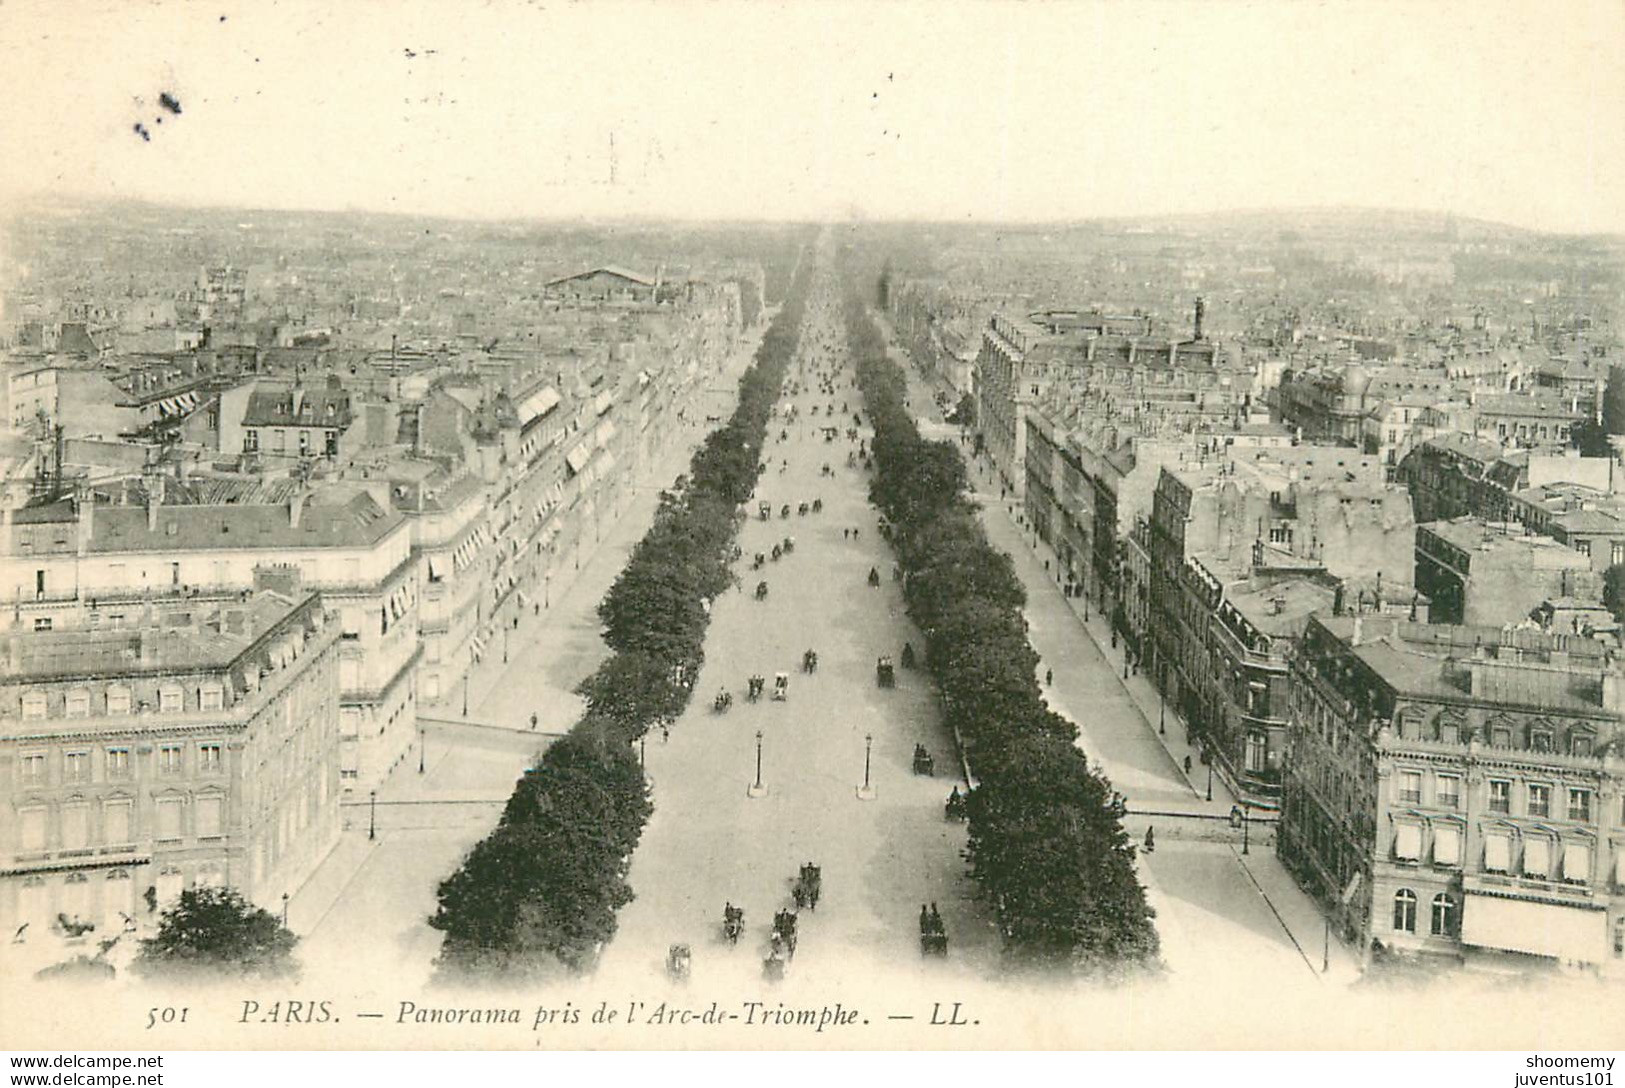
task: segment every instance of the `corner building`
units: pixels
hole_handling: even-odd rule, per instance
[[[8,636],[0,705],[0,922],[19,955],[61,953],[88,930],[92,939],[148,930],[184,888],[231,885],[267,910],[279,911],[281,894],[295,892],[336,843],[339,835],[340,626],[316,594],[260,590],[233,602],[171,602],[144,608],[138,625],[118,630],[74,624]]]
[[[1328,617],[1311,616],[1291,673],[1293,719],[1278,849],[1284,863],[1362,950],[1555,963],[1625,973],[1625,676],[1615,658],[1593,640],[1536,631],[1421,624],[1379,615]]]

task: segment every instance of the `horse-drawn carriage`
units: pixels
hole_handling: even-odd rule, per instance
[[[878,657],[876,666],[877,686],[884,688],[893,688],[895,684],[895,672],[891,655],[882,655]]]
[[[944,814],[946,820],[954,822],[964,822],[968,817],[968,794],[962,793],[956,783],[946,801]]]
[[[812,512],[816,514],[821,512],[822,508],[822,503],[821,498],[815,498],[812,502]]]
[[[733,701],[732,693],[722,689],[716,696],[713,703],[714,711],[718,713],[725,713],[731,708]]]
[[[760,581],[757,585],[755,591],[755,600],[765,600],[768,594],[768,585],[766,581]]]
[[[810,674],[815,673],[818,665],[818,656],[815,650],[809,649],[804,652],[802,663],[803,672]]]
[[[877,588],[880,584],[881,579],[878,570],[872,566],[867,577],[867,582],[870,587]]]
[[[755,553],[753,560],[752,569],[759,569],[765,564],[766,560],[764,553]]]
[[[797,946],[797,916],[793,910],[779,910],[775,915],[772,933],[770,937],[770,945],[774,950],[783,952],[787,958],[794,958]]]
[[[791,507],[787,502],[781,509],[781,518],[788,518],[790,515]]]
[[[782,981],[785,976],[787,968],[787,961],[782,952],[775,950],[770,950],[769,955],[763,959],[763,976],[765,980],[773,982]]]
[[[744,912],[742,908],[736,907],[729,902],[725,906],[722,932],[724,938],[731,945],[736,945],[739,938],[744,932]]]
[[[934,758],[924,745],[916,743],[914,750],[912,765],[913,773],[917,775],[934,776]]]
[[[771,559],[775,561],[779,560],[784,552],[780,544],[774,544],[771,550]]]
[[[916,655],[911,643],[905,642],[901,652],[900,661],[902,666],[906,669],[913,669],[916,664]]]
[[[759,674],[755,674],[748,678],[747,689],[747,700],[753,703],[759,700],[765,688],[765,678]]]
[[[793,552],[795,544],[793,536],[787,536],[783,541],[781,546],[783,554],[789,554]]]
[[[799,502],[798,511],[798,516],[804,516],[808,514],[810,510],[810,503],[806,501]]]
[[[674,944],[669,947],[666,962],[666,969],[669,976],[675,980],[685,980],[689,977],[691,968],[691,950],[687,944]]]
[[[771,513],[771,504],[765,500],[758,503],[758,509],[759,519],[763,521],[769,520]]]
[[[772,697],[773,701],[787,701],[788,685],[789,678],[787,673],[783,672],[778,672],[775,676]]]
[[[809,862],[804,864],[800,868],[797,879],[792,889],[792,896],[797,908],[815,910],[821,894],[821,868]]]

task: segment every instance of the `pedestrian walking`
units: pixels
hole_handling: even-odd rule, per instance
[[[1053,674],[1052,670],[1047,668],[1045,672],[1045,683],[1048,687],[1052,682],[1053,678]]]
[[[1193,765],[1192,760],[1189,754],[1185,754],[1183,761],[1183,766],[1184,770],[1187,775],[1191,773]]]
[[[533,712],[530,717],[530,729],[533,731],[537,731],[539,719],[537,713]]]
[[[1148,826],[1144,842],[1144,852],[1149,853],[1154,852],[1155,847],[1154,836],[1154,828]]]

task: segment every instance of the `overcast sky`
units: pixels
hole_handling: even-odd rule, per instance
[[[640,215],[763,218],[846,216],[1031,220],[1298,205],[1353,205],[1437,209],[1551,230],[1625,230],[1625,3],[1276,3],[698,3],[254,2],[0,2],[0,194],[49,191],[223,205],[369,209],[484,216]],[[179,100],[179,115],[159,105],[161,91]]]

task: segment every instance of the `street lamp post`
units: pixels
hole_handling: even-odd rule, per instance
[[[755,732],[756,748],[756,772],[754,788],[759,791],[762,789],[761,775],[762,759],[762,749],[763,733],[760,729]]]
[[[462,707],[462,715],[465,719],[468,715],[468,696],[469,676],[466,670],[463,678]],[[469,666],[469,672],[473,667],[472,661]]]
[[[418,772],[421,775],[425,773],[425,746],[426,736],[421,719],[419,720],[419,752],[420,758]]]
[[[1250,804],[1247,800],[1243,799],[1241,803],[1242,807],[1242,821],[1243,835],[1242,854],[1247,855],[1249,851]]]
[[[1159,700],[1159,735],[1166,735],[1166,695],[1160,683],[1158,684]]]
[[[865,739],[866,746],[865,757],[865,765],[864,788],[866,791],[870,789],[871,772],[872,734],[866,734]]]
[[[1213,770],[1211,756],[1208,754],[1204,744],[1203,753],[1206,757],[1207,771],[1206,800],[1212,802],[1212,782]]]
[[[504,636],[503,655],[502,659],[504,664],[508,663],[509,659],[509,647],[508,643],[509,637],[509,626],[504,622],[503,631]]]
[[[369,815],[369,840],[375,839],[376,835],[376,790],[370,791]]]
[[[282,909],[281,924],[286,928],[288,919],[288,910],[290,898],[289,894],[285,892],[281,894]]]
[[[646,735],[639,738],[640,748],[640,767],[644,766],[646,762]]]

